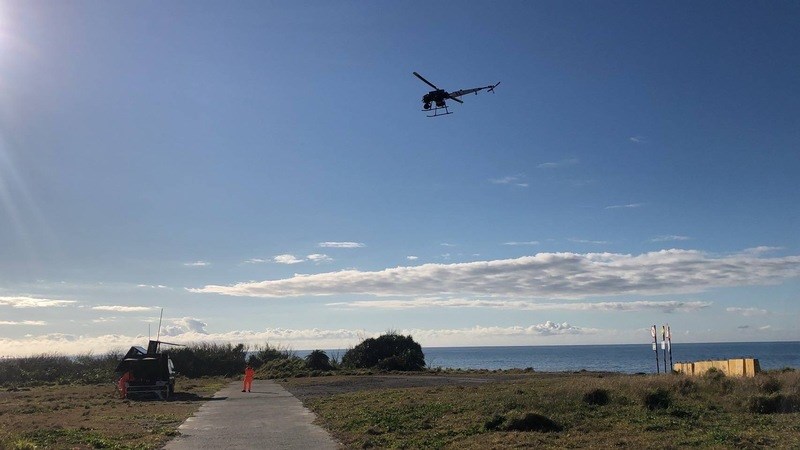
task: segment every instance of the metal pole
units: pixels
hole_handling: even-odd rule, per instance
[[[672,353],[671,346],[671,333],[670,328],[668,323],[666,329],[667,341],[667,345],[669,352],[669,354],[670,366],[673,367]]]
[[[657,373],[660,373],[660,368],[657,347],[657,338],[656,325],[652,325],[651,330],[651,334],[653,338],[653,341],[652,348],[655,354],[656,363],[657,369]]]
[[[667,365],[666,342],[666,329],[665,325],[662,325],[662,335],[661,333],[662,340],[661,344],[663,356],[664,366],[664,372],[665,374],[670,372],[671,370],[671,365],[668,371],[668,369]]]

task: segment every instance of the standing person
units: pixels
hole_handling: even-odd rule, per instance
[[[250,392],[254,375],[254,369],[248,364],[245,370],[243,388],[242,392]]]
[[[127,394],[128,383],[134,379],[133,375],[130,371],[126,371],[123,375],[118,382],[118,386],[122,400],[126,398]]]

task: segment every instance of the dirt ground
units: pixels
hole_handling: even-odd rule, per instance
[[[177,427],[194,412],[219,389],[230,380],[216,379],[179,380],[175,395],[168,401],[154,399],[120,400],[113,384],[91,385],[46,386],[31,388],[0,390],[0,449],[11,448],[22,443],[34,444],[40,448],[69,449],[100,448],[156,448],[175,435]]]

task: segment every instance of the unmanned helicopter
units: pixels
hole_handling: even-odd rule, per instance
[[[416,72],[413,72],[414,75],[434,89],[422,97],[423,107],[423,111],[430,112],[434,112],[426,117],[436,117],[451,114],[445,101],[449,99],[463,104],[463,101],[458,98],[464,95],[472,93],[476,94],[482,90],[494,93],[494,90],[501,82],[492,85],[449,92],[439,88]],[[445,112],[439,113],[440,110]]]

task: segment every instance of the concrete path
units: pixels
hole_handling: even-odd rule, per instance
[[[164,450],[227,449],[338,449],[338,445],[324,429],[312,423],[315,418],[314,414],[304,407],[299,400],[275,382],[267,380],[254,380],[251,393],[241,393],[242,381],[234,382],[215,394],[213,398],[202,405],[196,413],[185,421],[178,429],[181,434],[166,445]]]

